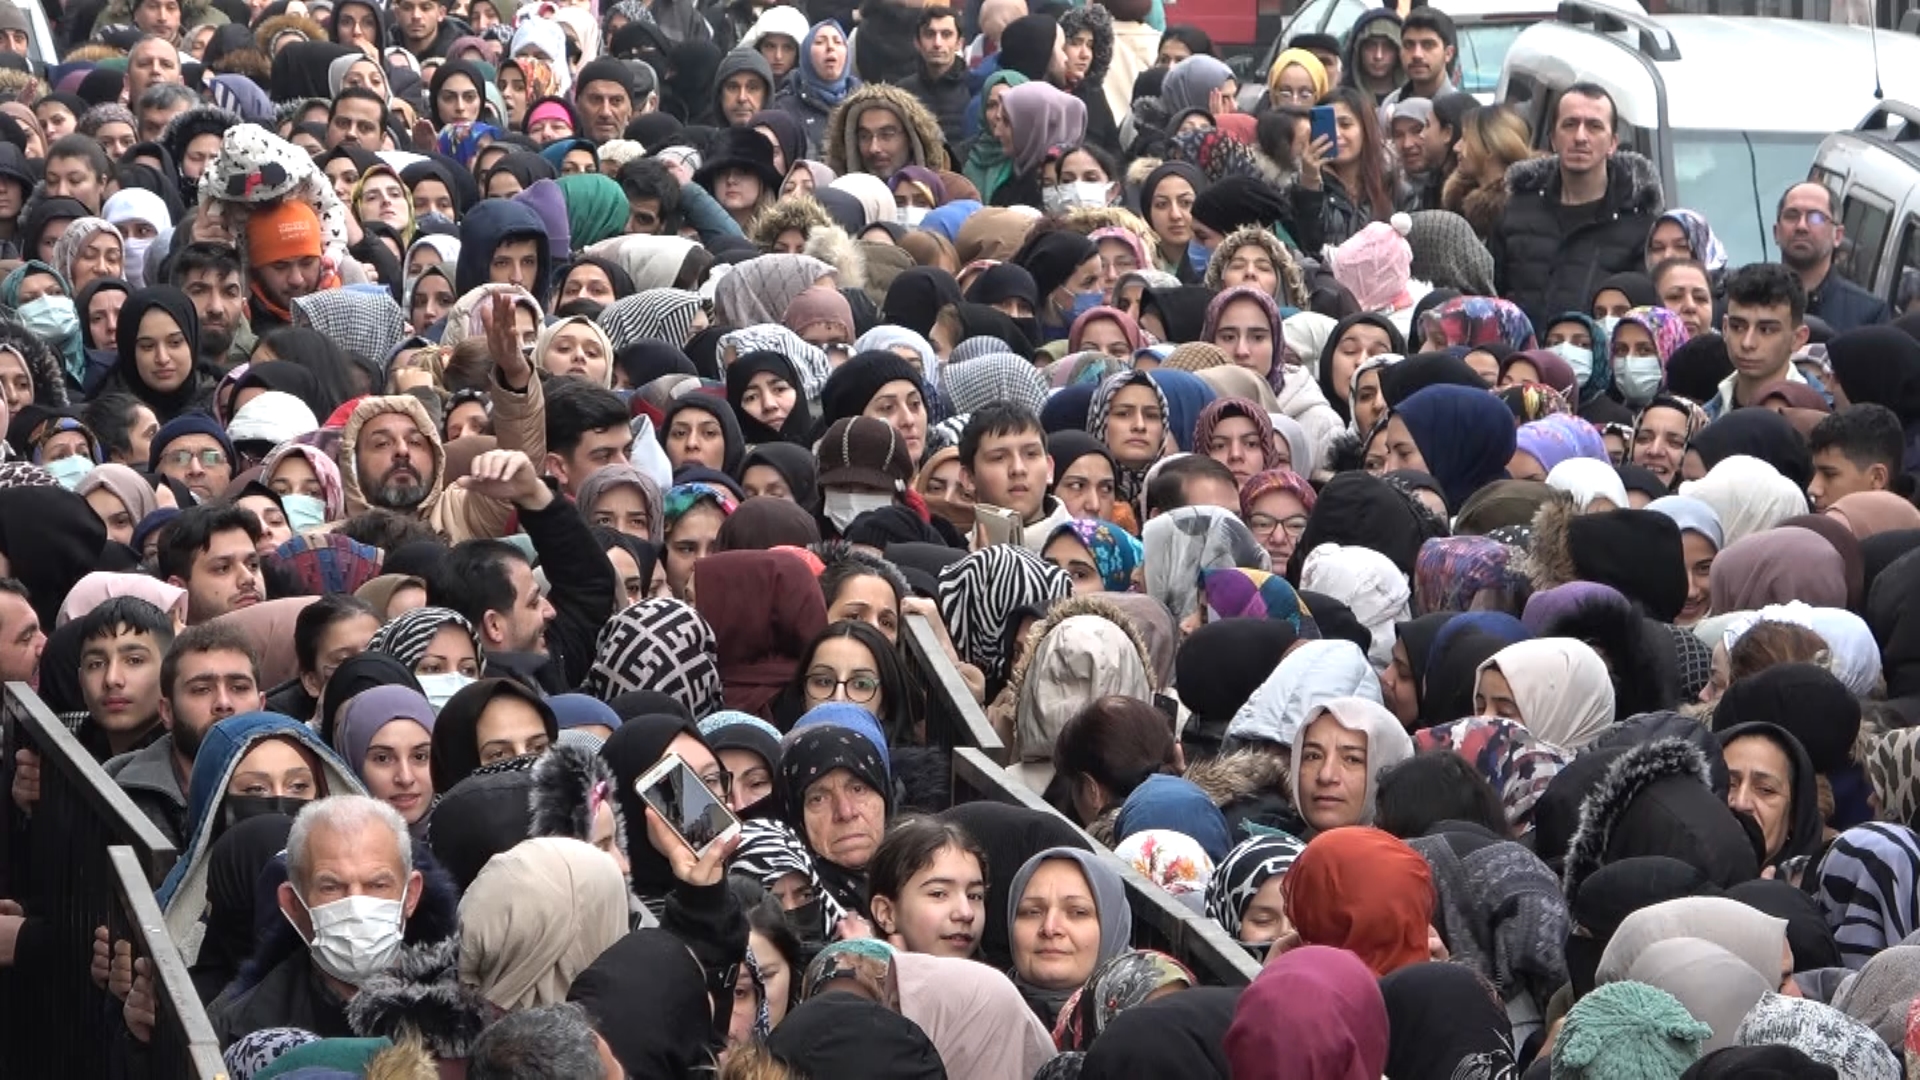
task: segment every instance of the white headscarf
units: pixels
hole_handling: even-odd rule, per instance
[[[1682,483],[1679,494],[1696,498],[1713,508],[1723,528],[1725,545],[1731,545],[1743,537],[1772,527],[1789,518],[1809,512],[1806,497],[1798,485],[1780,474],[1772,465],[1760,459],[1744,455],[1734,455],[1720,461],[1701,479]]]
[[[1489,669],[1497,669],[1508,683],[1524,724],[1537,739],[1576,753],[1611,726],[1614,720],[1615,695],[1609,671],[1601,658],[1589,645],[1572,638],[1540,638],[1509,644],[1479,666],[1476,676],[1475,696],[1480,694],[1480,681]]]
[[[1410,592],[1406,578],[1389,558],[1373,549],[1350,545],[1323,544],[1311,550],[1302,567],[1300,588],[1326,595],[1346,605],[1371,635],[1372,643],[1366,653],[1376,672],[1383,670],[1391,663],[1396,636],[1393,624],[1410,618]]]
[[[1579,510],[1585,512],[1597,498],[1606,498],[1617,510],[1630,508],[1623,482],[1615,469],[1609,462],[1590,458],[1569,458],[1555,465],[1544,480],[1548,486],[1572,496]]]

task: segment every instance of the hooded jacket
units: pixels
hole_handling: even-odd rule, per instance
[[[849,94],[830,119],[825,163],[839,175],[869,171],[859,156],[858,121],[860,114],[873,106],[891,109],[901,120],[909,136],[909,158],[900,165],[917,164],[938,172],[950,168],[938,119],[917,99],[899,86],[867,85]]]
[[[1757,829],[1751,835],[1712,787],[1705,753],[1696,745],[1676,738],[1662,738],[1631,747],[1614,759],[1604,776],[1581,803],[1578,824],[1568,846],[1563,877],[1569,894],[1576,894],[1581,882],[1602,866],[1636,855],[1668,855],[1699,868],[1706,878],[1723,888],[1758,876]]]
[[[96,365],[90,358],[79,380],[64,371],[55,353],[42,339],[11,319],[0,319],[0,348],[18,353],[28,369],[34,388],[33,404],[62,411],[69,405],[70,391],[93,389],[111,366],[102,367],[96,372]],[[86,321],[85,307],[78,312],[83,328]]]
[[[1360,44],[1367,38],[1366,32],[1371,23],[1386,20],[1395,24],[1396,30],[1394,37],[1396,44],[1394,68],[1386,81],[1396,89],[1407,82],[1406,70],[1399,61],[1397,44],[1401,19],[1393,9],[1383,7],[1370,10],[1359,17],[1346,36],[1346,44],[1341,65],[1341,85],[1359,89],[1373,98],[1376,103],[1396,90],[1376,93],[1362,85],[1359,80],[1360,65],[1358,53]]]
[[[1092,54],[1088,68],[1080,82],[1067,91],[1086,106],[1085,141],[1115,151],[1122,149],[1116,115],[1109,102],[1105,82],[1114,59],[1114,21],[1108,9],[1098,4],[1086,4],[1067,11],[1058,18],[1064,39],[1070,39],[1081,30],[1090,31]]]
[[[1560,313],[1587,311],[1596,284],[1612,274],[1642,269],[1646,239],[1664,203],[1657,167],[1643,155],[1618,150],[1609,158],[1607,190],[1590,219],[1563,233],[1560,158],[1556,155],[1514,163],[1507,172],[1508,201],[1499,227],[1487,239],[1494,260],[1499,294],[1518,304],[1535,326],[1548,326]]]
[[[712,105],[716,123],[723,127],[730,125],[722,108],[722,91],[728,79],[739,73],[750,73],[759,77],[766,88],[762,108],[770,107],[777,87],[767,60],[756,49],[741,47],[726,53],[721,59],[713,82],[714,98]]]
[[[492,259],[499,246],[509,241],[533,239],[538,256],[537,273],[528,290],[543,304],[552,270],[550,247],[547,231],[538,214],[529,206],[512,200],[488,199],[476,204],[461,220],[462,245],[455,275],[455,293],[463,295],[489,282]]]
[[[418,399],[408,395],[363,397],[350,413],[342,434],[340,467],[346,516],[350,517],[370,508],[363,490],[357,463],[358,443],[362,429],[374,417],[389,413],[402,413],[411,418],[429,443],[432,455],[431,477],[425,478],[428,494],[413,514],[451,543],[474,538],[498,537],[507,534],[514,507],[508,504],[445,485],[446,452],[435,425]],[[544,453],[544,432],[539,445]]]

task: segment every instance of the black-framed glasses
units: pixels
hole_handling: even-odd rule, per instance
[[[1277,528],[1283,528],[1290,537],[1297,540],[1304,534],[1308,519],[1302,515],[1281,519],[1262,514],[1254,514],[1246,520],[1247,527],[1255,536],[1263,539],[1271,536]]]
[[[841,688],[845,688],[848,700],[858,704],[864,704],[872,701],[879,691],[881,683],[876,673],[863,670],[854,672],[846,679],[840,679],[833,669],[820,668],[807,673],[806,684],[809,695],[819,700],[826,700],[834,697]]]

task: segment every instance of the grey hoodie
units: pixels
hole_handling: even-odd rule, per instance
[[[756,49],[737,48],[725,54],[719,65],[714,83],[714,112],[717,126],[730,126],[724,111],[723,98],[723,89],[728,79],[741,72],[751,72],[761,79],[766,89],[761,109],[771,108],[776,85],[769,63]]]
[[[112,758],[103,766],[106,772],[161,832],[178,848],[182,845],[187,823],[188,801],[173,765],[171,732],[144,747]]]

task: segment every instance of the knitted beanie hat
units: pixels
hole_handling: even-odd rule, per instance
[[[1665,991],[1637,982],[1619,982],[1602,985],[1580,999],[1566,1017],[1552,1051],[1551,1068],[1555,1080],[1640,1080],[1677,1076],[1696,1060],[1712,1029],[1692,1017],[1680,1002]]]
[[[1351,292],[1364,311],[1378,311],[1396,308],[1407,293],[1411,276],[1412,250],[1406,238],[1412,228],[1411,218],[1403,213],[1395,213],[1390,223],[1372,222],[1340,245],[1328,251],[1328,261],[1336,281]]]

